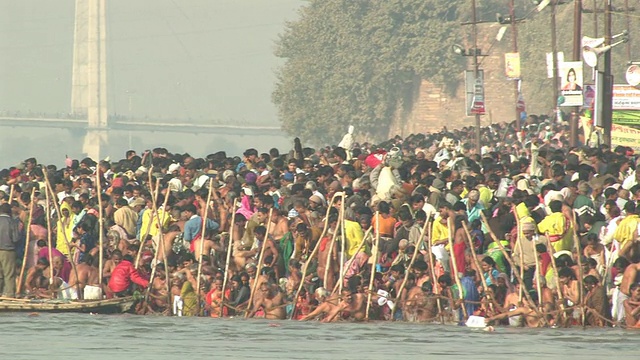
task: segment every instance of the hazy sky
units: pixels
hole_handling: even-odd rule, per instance
[[[108,103],[109,113],[166,118],[199,119],[204,122],[210,119],[231,123],[243,122],[278,125],[276,110],[270,99],[275,79],[274,71],[282,62],[273,55],[274,43],[287,20],[294,20],[304,0],[107,0],[107,49]],[[0,111],[69,113],[75,0],[0,0]],[[6,131],[0,128],[0,141],[6,140]]]

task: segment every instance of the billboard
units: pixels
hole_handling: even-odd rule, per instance
[[[519,53],[505,53],[505,74],[508,80],[516,80],[520,79],[521,74],[520,65],[520,58]]]
[[[583,80],[582,61],[577,62],[563,62],[560,66],[561,75],[560,90],[561,94],[564,98],[564,102],[560,106],[583,106]]]
[[[613,85],[613,97],[612,110],[640,110],[640,89],[633,86],[627,85]]]

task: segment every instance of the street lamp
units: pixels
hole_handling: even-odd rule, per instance
[[[478,154],[480,154],[481,144],[481,133],[480,124],[481,126],[480,116],[485,113],[484,88],[484,77],[479,76],[480,72],[479,67],[478,57],[487,56],[482,54],[481,50],[477,48],[477,42],[475,48],[466,49],[460,45],[456,44],[452,45],[451,50],[458,55],[473,58],[473,97],[471,103],[465,102],[467,107],[466,112],[467,115],[473,114],[475,116],[476,148]],[[465,78],[467,80],[466,75]]]

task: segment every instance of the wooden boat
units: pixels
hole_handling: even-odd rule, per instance
[[[5,299],[0,300],[0,312],[39,312],[62,313],[66,312],[83,313],[116,314],[130,312],[135,304],[135,299],[132,296],[128,297],[103,300],[62,300],[34,299],[30,300],[26,299]]]

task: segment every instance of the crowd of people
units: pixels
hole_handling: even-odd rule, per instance
[[[530,116],[517,132],[512,124],[494,124],[481,130],[482,147],[476,152],[473,128],[397,137],[380,144],[358,143],[352,127],[338,145],[315,149],[303,146],[297,138],[290,152],[246,150],[241,158],[220,151],[201,158],[157,148],[139,155],[131,149],[119,162],[66,159],[64,166],[45,165],[32,158],[0,172],[0,289],[3,298],[73,299],[93,300],[136,296],[138,313],[186,316],[237,317],[331,321],[398,320],[417,322],[457,323],[474,320],[484,325],[545,326],[615,326],[640,327],[640,172],[636,172],[636,155],[629,147],[568,147],[568,125],[550,118]]]

